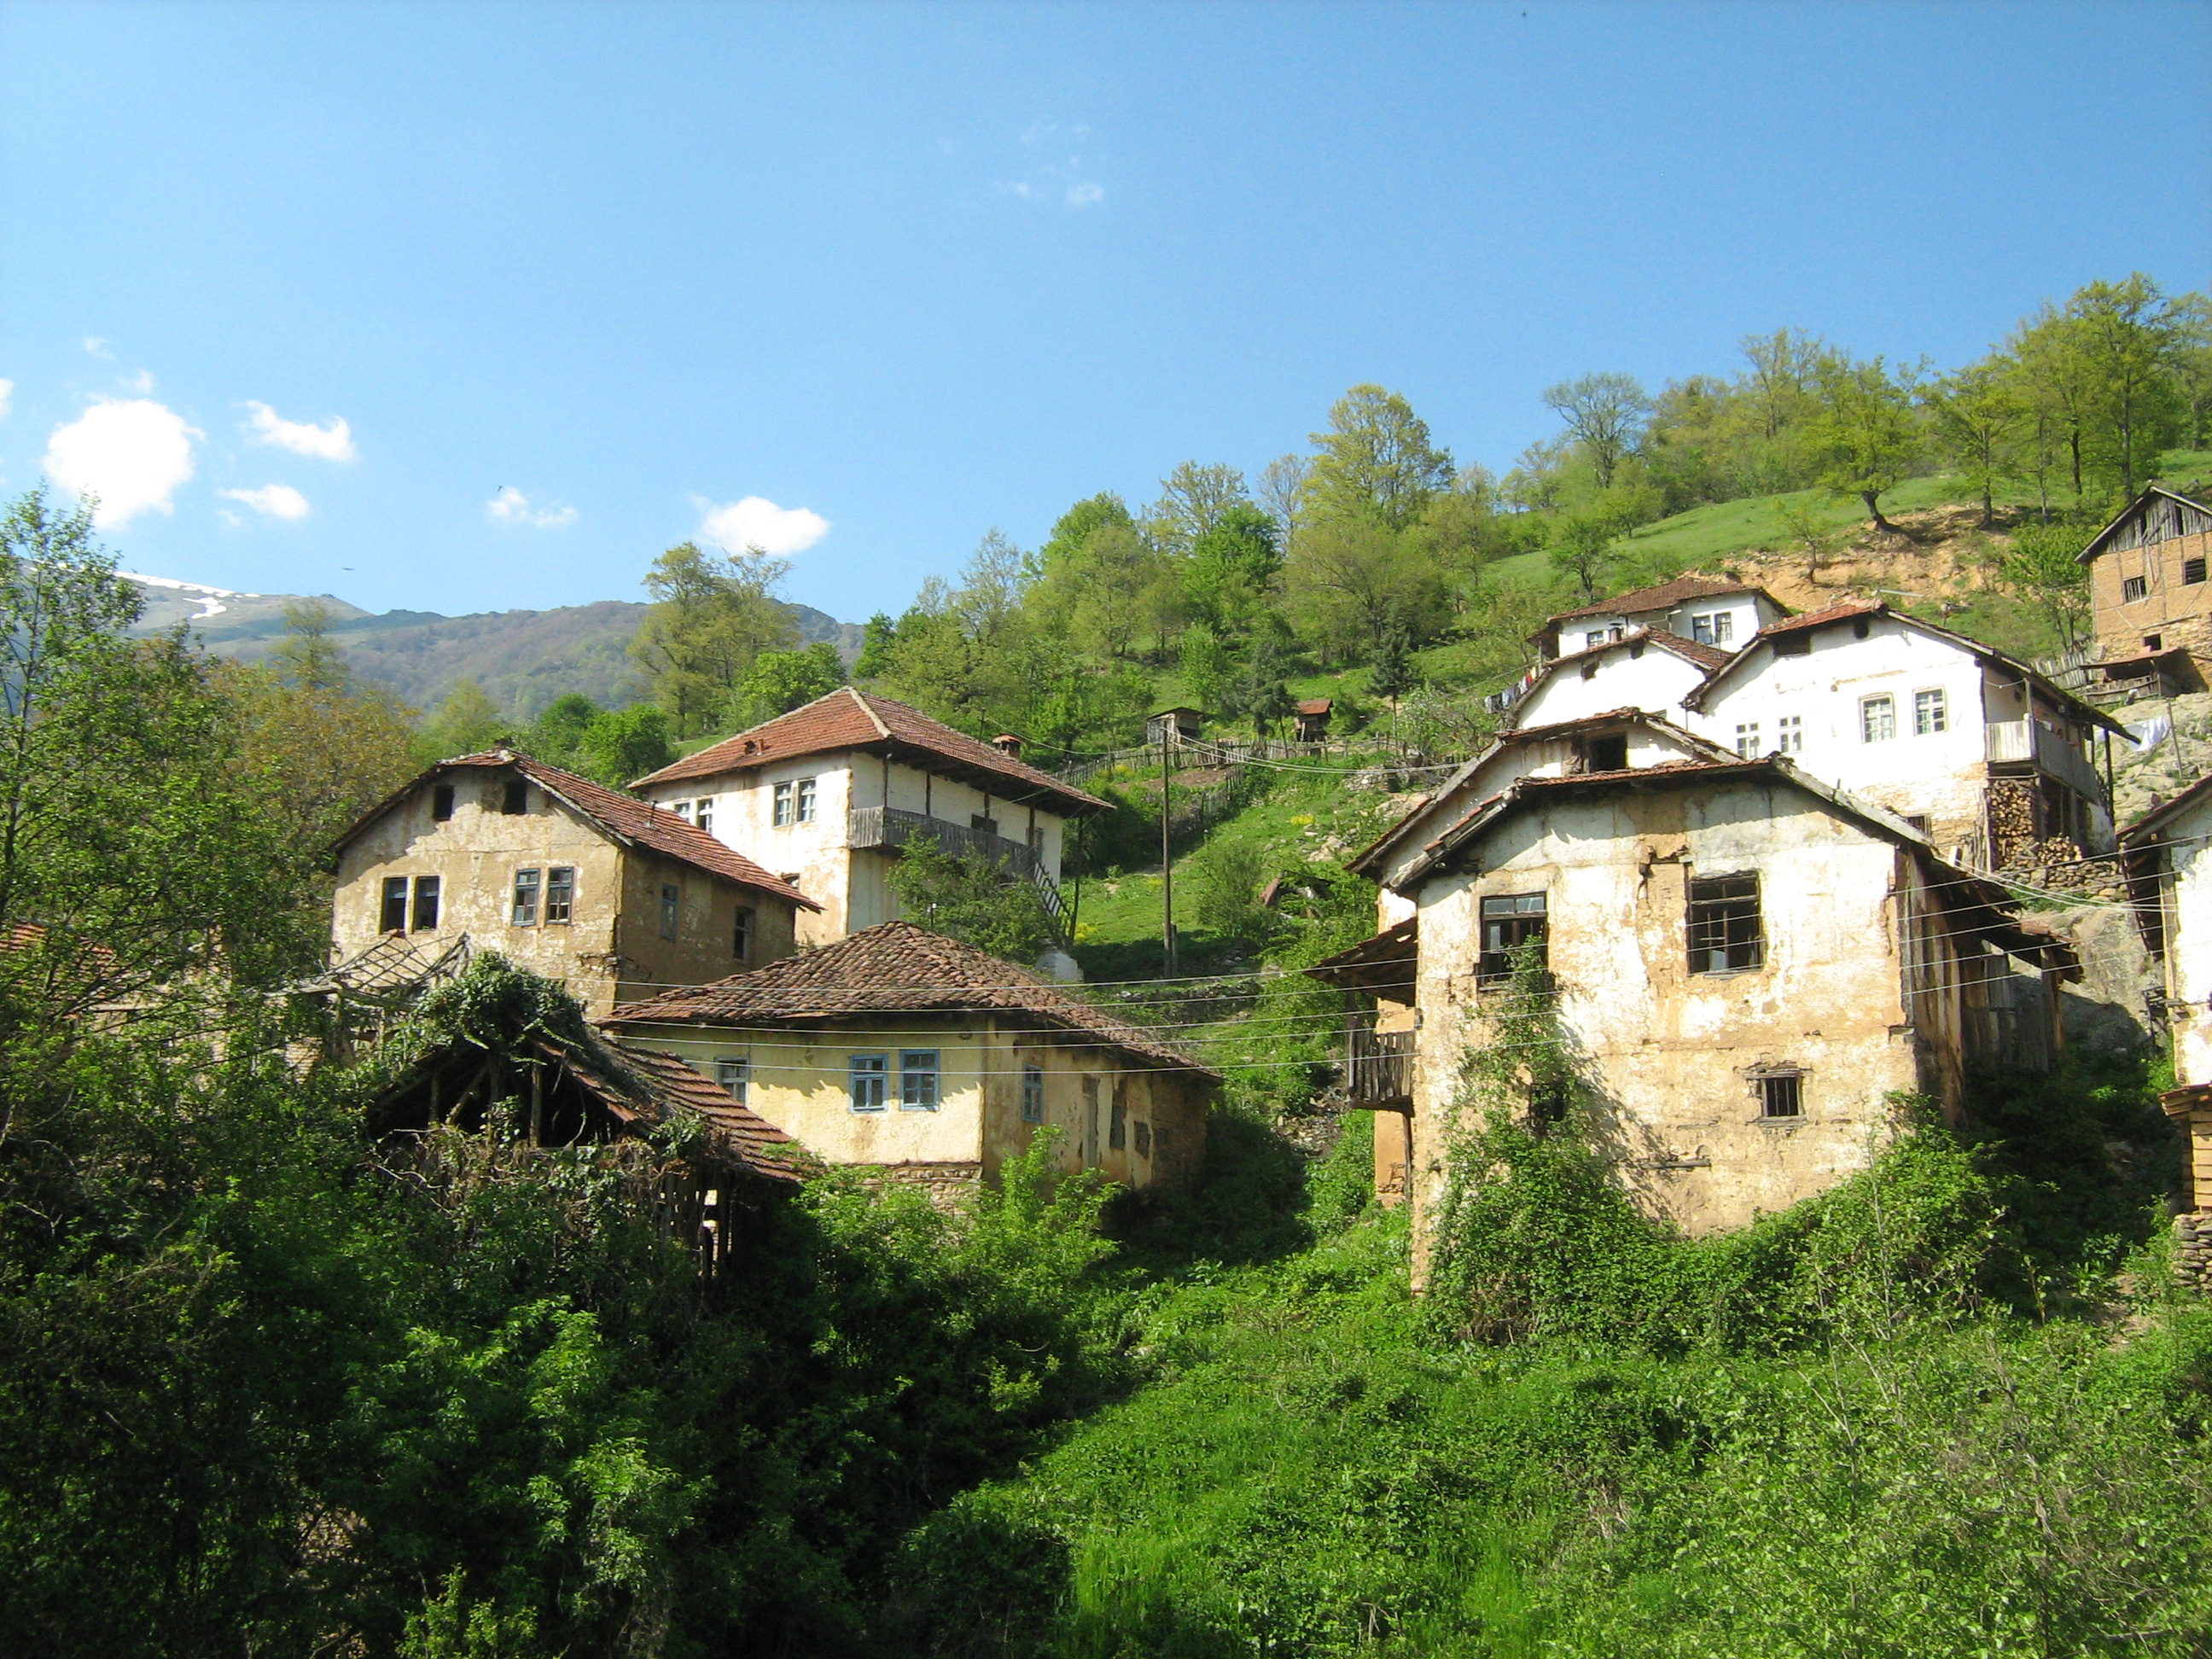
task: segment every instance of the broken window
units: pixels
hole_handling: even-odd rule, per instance
[[[663,884],[660,890],[659,916],[659,933],[665,939],[675,940],[678,935],[681,890],[676,884]]]
[[[386,878],[383,884],[380,931],[386,933],[404,933],[406,927],[409,878],[404,876]]]
[[[1756,758],[1760,755],[1762,747],[1759,723],[1754,722],[1735,724],[1735,749],[1739,757],[1745,758]]]
[[[536,926],[538,920],[541,893],[541,871],[533,868],[517,871],[514,880],[511,924],[516,927],[526,927]]]
[[[884,1054],[854,1054],[848,1057],[848,1080],[851,1111],[858,1112],[878,1112],[885,1109],[888,1068],[888,1056]]]
[[[1512,975],[1515,952],[1528,946],[1540,969],[1546,965],[1547,898],[1543,893],[1487,896],[1481,900],[1481,948],[1478,965],[1478,981],[1483,983],[1503,981]]]
[[[1586,740],[1583,751],[1584,770],[1594,773],[1626,770],[1628,767],[1628,740],[1625,732],[1591,738]]]
[[[1687,933],[1690,971],[1699,974],[1733,971],[1759,967],[1763,956],[1759,879],[1756,872],[1693,878],[1690,881]]]
[[[1152,1134],[1150,1126],[1146,1121],[1139,1120],[1133,1124],[1133,1139],[1135,1151],[1139,1157],[1149,1160],[1152,1155]]]
[[[2122,585],[2122,597],[2124,603],[2131,603],[2143,600],[2147,596],[2147,577],[2137,576],[2124,578]]]
[[[455,788],[452,783],[441,783],[433,787],[432,815],[434,821],[442,822],[450,820],[453,815],[455,802]]]
[[[741,1105],[749,1104],[750,1063],[746,1059],[724,1057],[716,1060],[716,1081]]]
[[[526,780],[516,778],[507,781],[503,786],[502,812],[506,815],[525,815],[528,809],[527,783]]]
[[[441,878],[434,875],[424,875],[415,878],[412,930],[419,932],[434,931],[438,927],[440,910]]]
[[[1916,691],[1914,700],[1915,732],[1917,735],[1939,734],[1948,730],[1948,702],[1945,690],[1936,690]]]
[[[1802,753],[1803,742],[1802,716],[1786,715],[1778,718],[1775,751],[1781,754]]]
[[[1894,700],[1887,694],[1861,699],[1861,710],[1863,740],[1869,743],[1893,739],[1896,734]]]
[[[1802,1073],[1792,1071],[1767,1073],[1754,1079],[1761,1107],[1761,1117],[1768,1119],[1796,1119],[1802,1116]]]
[[[739,907],[735,913],[732,936],[732,957],[741,963],[749,959],[755,916],[754,909],[747,907]]]
[[[553,866],[546,872],[544,920],[548,925],[567,924],[572,921],[576,872],[573,866]]]
[[[934,1111],[939,1108],[941,1080],[939,1050],[908,1050],[901,1052],[901,1104],[902,1109]]]
[[[1026,1123],[1042,1124],[1045,1118],[1045,1073],[1041,1066],[1027,1063],[1022,1070],[1021,1118]]]

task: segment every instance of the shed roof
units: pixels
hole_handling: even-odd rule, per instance
[[[671,811],[512,750],[503,748],[441,760],[363,814],[333,845],[341,849],[426,782],[459,770],[513,769],[562,802],[588,824],[619,844],[643,848],[672,858],[708,874],[817,911],[823,907],[794,886]]]
[[[848,1021],[875,1015],[1014,1013],[1028,1016],[1048,1028],[1121,1050],[1150,1066],[1181,1068],[1218,1077],[1187,1054],[1027,970],[902,920],[879,924],[828,945],[704,986],[672,989],[651,999],[616,1007],[603,1024],[619,1030],[654,1024],[750,1026]]]
[[[1325,696],[1298,701],[1295,705],[1295,711],[1297,714],[1308,716],[1327,715],[1332,712],[1333,700]]]
[[[910,705],[848,686],[735,735],[635,781],[635,787],[711,778],[811,755],[850,750],[889,752],[1017,802],[1049,802],[1062,816],[1081,816],[1108,810],[1107,803],[1008,754],[933,718]]]

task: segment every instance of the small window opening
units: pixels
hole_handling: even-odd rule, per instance
[[[1589,772],[1605,772],[1621,771],[1628,769],[1628,740],[1626,733],[1595,737],[1588,739],[1584,747],[1585,767]]]
[[[1533,945],[1537,967],[1543,968],[1547,960],[1547,897],[1541,893],[1485,897],[1481,902],[1482,945],[1478,962],[1478,983],[1495,983],[1510,978],[1513,969],[1513,953],[1525,945]]]
[[[1775,753],[1793,754],[1802,752],[1803,744],[1802,716],[1788,715],[1778,718]]]
[[[1770,642],[1772,653],[1778,657],[1810,654],[1813,641],[1809,631],[1798,631],[1774,636]]]
[[[851,1109],[855,1112],[879,1112],[885,1109],[888,1071],[888,1055],[879,1054],[854,1054],[848,1057],[848,1079]]]
[[[1701,974],[1734,971],[1759,968],[1764,957],[1758,875],[1752,873],[1693,878],[1689,884],[1688,938],[1690,971]]]
[[[715,803],[714,798],[700,798],[694,804],[693,821],[696,828],[703,831],[711,832]]]
[[[1915,734],[1919,735],[1941,734],[1948,729],[1948,701],[1945,690],[1936,690],[1916,691],[1914,700]]]
[[[416,878],[415,884],[412,930],[418,932],[435,931],[439,924],[441,878],[432,874]]]
[[[678,937],[681,890],[676,884],[663,884],[660,890],[659,918],[659,933],[664,939],[673,940]]]
[[[938,1050],[911,1050],[901,1052],[900,1099],[902,1109],[934,1111],[939,1108],[940,1091],[940,1055]]]
[[[1896,734],[1895,708],[1893,699],[1887,695],[1862,698],[1861,706],[1863,741],[1869,743],[1893,739]]]
[[[1792,1072],[1771,1073],[1759,1077],[1756,1081],[1763,1119],[1796,1119],[1802,1116],[1802,1074]]]
[[[511,921],[513,926],[522,927],[535,927],[538,922],[541,892],[541,871],[533,868],[517,871],[514,880]]]
[[[2122,597],[2124,604],[2141,601],[2147,598],[2148,585],[2146,577],[2124,577],[2122,586]]]
[[[386,933],[404,933],[406,926],[409,878],[404,876],[384,878],[379,931]]]
[[[2184,559],[2182,566],[2182,579],[2185,585],[2197,585],[2204,583],[2207,579],[2207,561],[2203,556]]]
[[[1914,830],[1923,836],[1929,835],[1931,826],[1931,820],[1927,814],[1903,814],[1905,822]]]
[[[528,810],[528,785],[525,779],[517,778],[507,781],[503,787],[502,812],[508,816],[525,815]]]
[[[1021,1104],[1021,1116],[1024,1122],[1041,1125],[1045,1120],[1045,1074],[1041,1066],[1028,1064],[1023,1067]]]
[[[741,1105],[749,1104],[750,1060],[740,1058],[720,1058],[716,1062],[716,1081]]]
[[[1759,723],[1756,722],[1737,723],[1735,728],[1735,749],[1739,757],[1745,758],[1757,758],[1762,751],[1762,743]]]
[[[1135,1152],[1139,1158],[1149,1160],[1152,1155],[1152,1133],[1149,1122],[1139,1119],[1133,1126],[1133,1141]]]
[[[568,925],[572,921],[575,885],[575,869],[570,866],[554,866],[546,872],[544,920],[548,925]]]
[[[441,783],[433,787],[432,815],[434,821],[443,822],[450,820],[453,816],[455,805],[455,788],[452,783]]]
[[[2142,636],[2142,645],[2144,648],[2154,651],[2162,649],[2162,635],[2155,634]]]
[[[1127,1115],[1126,1103],[1117,1098],[1112,1104],[1110,1110],[1109,1144],[1109,1150],[1122,1151],[1127,1149]]]
[[[756,911],[750,908],[741,907],[735,913],[732,938],[732,958],[740,962],[749,961]]]
[[[796,781],[796,819],[802,823],[816,821],[817,781],[812,777]]]

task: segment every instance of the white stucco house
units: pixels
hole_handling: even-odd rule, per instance
[[[782,873],[823,907],[799,920],[799,944],[818,946],[901,916],[885,874],[908,841],[927,836],[950,854],[982,854],[1034,884],[1056,924],[1064,912],[1059,891],[1065,832],[1070,821],[1109,809],[1106,803],[1023,762],[1015,738],[982,743],[903,703],[847,686],[640,779],[633,788],[770,871]]]
[[[1634,629],[1668,634],[1725,650],[1738,649],[1765,626],[1786,616],[1786,609],[1765,591],[1728,578],[1692,574],[1550,617],[1535,639],[1545,659],[1622,640]]]
[[[1691,641],[1668,632],[1636,627],[1614,638],[1549,659],[1534,671],[1506,717],[1508,728],[1547,726],[1624,708],[1643,709],[1679,722],[1683,718],[1685,701],[1712,672],[1733,659],[1729,650]]]

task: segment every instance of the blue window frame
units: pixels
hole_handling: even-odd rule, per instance
[[[900,1102],[902,1110],[937,1110],[939,1103],[941,1073],[939,1050],[905,1050],[901,1052],[901,1085]]]
[[[1030,1064],[1023,1067],[1021,1115],[1023,1121],[1033,1124],[1042,1124],[1045,1118],[1045,1073],[1040,1066]]]
[[[848,1078],[850,1091],[850,1109],[855,1112],[879,1112],[885,1109],[889,1056],[881,1054],[849,1055],[848,1060]]]

